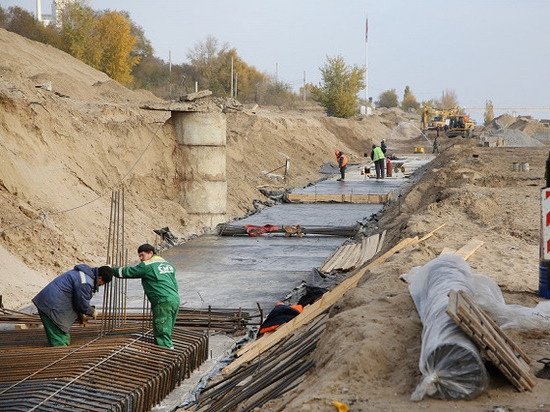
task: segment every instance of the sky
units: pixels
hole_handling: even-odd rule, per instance
[[[407,84],[419,102],[440,97],[446,89],[455,92],[459,105],[468,108],[484,108],[486,100],[492,100],[494,107],[550,107],[550,49],[547,44],[550,39],[550,0],[458,0],[453,2],[437,0],[282,0],[274,1],[238,0],[88,0],[88,5],[97,10],[125,10],[150,40],[156,56],[168,62],[170,53],[174,64],[184,63],[189,50],[210,35],[236,49],[239,56],[248,64],[263,72],[289,84],[296,90],[303,84],[304,74],[308,83],[319,84],[321,77],[320,69],[330,57],[342,56],[348,65],[363,67],[368,62],[368,94],[375,102],[383,91],[395,89],[400,100]],[[0,0],[1,7],[19,6],[35,14],[37,0]],[[42,0],[42,13],[51,13],[51,0]],[[538,118],[550,118],[549,112],[539,112]],[[368,42],[365,41],[367,15],[368,19]]]

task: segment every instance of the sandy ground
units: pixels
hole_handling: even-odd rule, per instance
[[[30,304],[30,299],[53,277],[82,261],[96,266],[105,262],[111,188],[123,180],[126,191],[126,243],[132,250],[141,243],[158,241],[152,230],[167,226],[181,239],[209,230],[199,221],[194,221],[177,201],[182,159],[168,113],[141,110],[140,104],[157,100],[148,93],[131,91],[58,50],[25,39],[0,29],[0,254],[3,264],[0,273],[0,291],[5,307],[16,308]],[[422,327],[407,288],[398,276],[436,257],[444,247],[459,248],[474,236],[486,242],[469,260],[474,272],[491,276],[501,287],[507,302],[533,306],[537,303],[540,196],[547,148],[483,148],[473,140],[442,139],[442,152],[411,191],[387,207],[377,226],[388,229],[387,248],[406,237],[424,234],[446,222],[446,226],[425,242],[406,248],[363,278],[362,282],[332,308],[330,323],[314,355],[317,363],[303,384],[263,409],[317,411],[335,410],[331,401],[341,401],[355,411],[378,410],[495,410],[498,406],[513,411],[550,409],[547,380],[538,380],[533,393],[518,393],[498,372],[492,371],[490,389],[473,401],[449,402],[428,399],[416,404],[408,400],[419,379],[420,336]],[[257,189],[302,186],[322,177],[317,171],[323,162],[334,161],[335,149],[349,153],[352,162],[362,162],[372,143],[387,138],[390,152],[411,152],[415,146],[430,147],[414,130],[396,132],[400,123],[410,119],[400,111],[380,111],[368,118],[351,120],[329,119],[310,109],[292,112],[262,108],[227,114],[228,218],[239,217],[254,209],[253,199],[265,200]],[[533,361],[549,355],[548,331],[508,331]],[[284,165],[285,157],[290,157],[291,167],[287,184],[265,174]],[[512,172],[512,162],[530,162],[530,172]],[[51,91],[36,86],[51,80]]]

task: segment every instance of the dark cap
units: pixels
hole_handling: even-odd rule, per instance
[[[98,268],[97,273],[102,279],[104,283],[108,283],[111,282],[113,275],[113,271],[111,267],[109,266],[103,266]]]
[[[152,245],[145,243],[147,244],[142,244],[142,245],[138,247],[138,253],[145,252],[147,253],[152,252],[155,254],[155,249]]]

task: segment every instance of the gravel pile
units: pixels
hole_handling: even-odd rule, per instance
[[[543,143],[518,130],[512,129],[501,129],[484,140],[488,141],[492,141],[496,140],[500,138],[504,139],[507,143],[507,147],[541,147],[545,146]]]

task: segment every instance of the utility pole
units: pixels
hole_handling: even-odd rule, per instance
[[[365,97],[366,113],[369,114],[369,107],[368,86],[368,11],[366,14],[366,18],[365,45]]]
[[[234,97],[237,98],[238,90],[238,72],[234,75],[236,76],[235,79],[235,93]]]
[[[171,54],[171,50],[169,50],[169,90],[170,100],[172,100],[172,63]]]
[[[278,63],[276,63],[275,74],[275,82],[277,85],[278,81]]]
[[[230,92],[230,97],[233,97],[233,75],[234,77],[233,70],[233,57],[231,57],[231,73]]]

